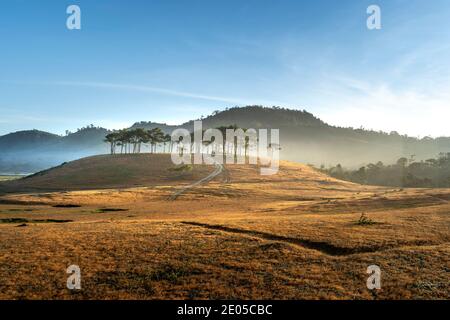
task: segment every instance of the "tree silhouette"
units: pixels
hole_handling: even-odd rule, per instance
[[[110,143],[110,152],[111,154],[115,154],[116,145],[118,141],[119,135],[119,133],[117,132],[113,132],[111,133],[106,135],[104,141]]]

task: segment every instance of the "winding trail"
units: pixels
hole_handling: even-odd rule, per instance
[[[198,181],[179,190],[172,194],[169,198],[169,200],[176,200],[180,195],[189,190],[197,186],[210,181],[220,174],[226,170],[223,165],[216,162],[214,164],[216,168],[215,169],[212,173]]]

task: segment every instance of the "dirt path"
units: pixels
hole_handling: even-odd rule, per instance
[[[216,162],[214,164],[216,168],[212,173],[198,181],[181,189],[177,191],[169,197],[169,200],[176,200],[180,195],[189,190],[195,187],[204,183],[207,183],[223,172],[225,171],[225,169],[223,165]]]

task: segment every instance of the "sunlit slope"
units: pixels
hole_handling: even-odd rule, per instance
[[[188,185],[202,179],[214,171],[215,167],[211,165],[186,165],[178,166],[173,164],[169,154],[132,154],[130,155],[105,155],[89,157],[67,163],[61,165],[18,180],[0,183],[0,192],[9,193],[43,191],[63,191],[145,187],[162,186],[179,186]],[[243,165],[229,164],[224,165],[221,173],[208,184],[222,189],[232,185],[236,188],[243,191],[247,189],[264,192],[265,190],[286,195],[289,193],[285,188],[294,184],[299,188],[305,190],[313,188],[318,189],[333,187],[338,189],[353,188],[359,188],[357,185],[331,178],[303,164],[281,161],[277,174],[271,175],[262,175],[259,165],[241,164]],[[195,190],[208,192],[201,187]],[[189,193],[195,193],[194,189]]]
[[[115,188],[123,188],[139,186],[150,186],[163,184],[167,185],[176,184],[181,182],[186,183],[200,179],[214,169],[209,166],[196,166],[180,168],[172,163],[170,155],[164,154],[132,154],[130,155],[105,155],[89,157],[67,163],[35,174],[19,180],[0,184],[0,191],[7,192],[23,192],[37,190],[46,190],[50,191],[96,189]]]

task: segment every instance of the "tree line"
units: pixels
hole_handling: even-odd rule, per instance
[[[137,128],[135,129],[126,129],[115,131],[106,135],[104,141],[110,144],[110,154],[116,154],[118,148],[120,148],[120,153],[140,153],[142,145],[149,145],[151,153],[155,153],[158,145],[163,145],[163,152],[166,152],[166,147],[169,143],[169,151],[171,148],[171,136],[163,132],[160,128],[156,128],[149,130],[145,130],[141,128]]]
[[[249,156],[250,142],[250,137],[246,135],[242,144],[237,144],[237,137],[235,137],[232,143],[225,141],[227,129],[236,130],[241,129],[245,133],[249,129],[241,128],[235,125],[223,126],[215,128],[221,132],[223,139],[223,143],[215,143],[214,137],[209,141],[202,141],[200,145],[196,145],[194,138],[194,132],[190,132],[190,143],[183,142],[183,136],[177,141],[172,141],[171,135],[165,133],[159,128],[155,128],[148,130],[140,128],[130,129],[126,129],[115,131],[106,135],[104,141],[110,144],[110,154],[116,154],[119,149],[121,154],[140,153],[143,145],[150,145],[150,153],[159,153],[157,152],[169,153],[173,152],[175,147],[177,152],[181,155],[185,152],[195,153],[198,149],[201,153],[216,154],[233,154],[236,158],[238,155],[246,157]],[[269,145],[268,149],[279,148],[279,145]],[[205,130],[202,130],[202,137],[204,136]],[[254,140],[259,141],[256,135]]]
[[[446,188],[450,187],[450,153],[440,153],[437,158],[434,158],[423,161],[414,161],[414,155],[408,159],[404,157],[400,158],[395,164],[389,165],[385,165],[380,161],[374,164],[372,163],[355,170],[350,170],[343,168],[339,163],[337,166],[329,168],[322,166],[319,170],[332,176],[339,179],[362,184],[399,187],[429,187]]]

